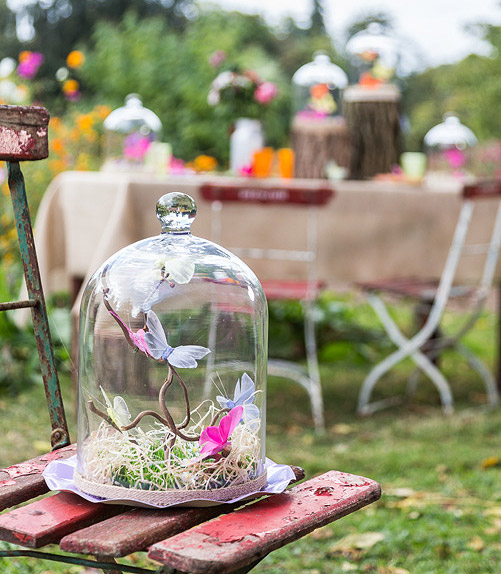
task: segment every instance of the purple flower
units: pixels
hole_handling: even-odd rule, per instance
[[[231,410],[228,414],[221,419],[218,426],[209,426],[202,431],[199,442],[201,448],[200,453],[205,456],[211,456],[215,455],[231,445],[228,440],[230,436],[242,418],[243,410],[243,406],[237,406]]]

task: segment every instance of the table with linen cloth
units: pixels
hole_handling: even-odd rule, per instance
[[[155,204],[159,197],[172,191],[187,193],[195,199],[199,211],[191,231],[196,235],[211,238],[211,206],[200,195],[200,188],[205,182],[243,183],[250,187],[283,186],[314,186],[320,183],[314,180],[253,180],[210,175],[158,177],[144,174],[125,174],[105,172],[64,172],[54,179],[43,198],[36,219],[35,236],[43,284],[47,293],[68,289],[86,279],[110,256],[121,248],[133,242],[160,232],[160,226],[155,214]],[[389,182],[342,181],[335,184],[335,198],[318,211],[318,275],[332,287],[354,283],[403,277],[439,278],[448,252],[461,204],[461,189],[458,185],[438,190]],[[253,234],[264,247],[285,235],[289,246],[293,250],[295,239],[300,240],[301,219],[305,217],[305,206],[248,206],[245,217],[240,213],[241,205],[225,204],[223,215],[225,222],[221,243],[226,247],[238,246],[248,234]],[[301,270],[291,262],[250,261],[259,278],[279,274],[288,279],[296,279]],[[458,280],[477,279],[482,263],[471,258],[459,269]],[[479,205],[478,220],[473,222],[471,233],[479,240],[482,235],[484,219],[491,216],[488,203]]]

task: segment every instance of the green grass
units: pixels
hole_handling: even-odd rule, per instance
[[[497,573],[501,546],[501,468],[493,458],[491,467],[483,463],[487,458],[500,456],[501,410],[484,409],[485,392],[477,376],[457,357],[451,354],[443,358],[443,368],[451,383],[457,407],[455,415],[446,418],[442,415],[436,391],[428,380],[422,379],[416,397],[410,402],[386,410],[361,420],[355,414],[357,394],[371,364],[343,360],[336,364],[321,366],[327,422],[327,435],[320,437],[313,434],[308,402],[302,389],[292,383],[276,380],[269,382],[267,453],[273,460],[304,466],[308,478],[332,468],[373,478],[382,484],[383,495],[380,501],[273,553],[254,569],[257,574],[328,574],[350,572],[385,574],[460,574]],[[4,466],[36,454],[46,446],[49,429],[40,387],[33,387],[15,398],[0,397],[0,465]],[[479,352],[489,365],[493,366],[496,328],[495,316],[487,313],[467,339],[469,347]],[[77,573],[80,568],[24,559],[0,560],[1,574]],[[412,370],[411,363],[405,363],[377,386],[377,396],[382,397],[397,393],[403,395],[407,376]],[[65,398],[73,429],[73,389],[67,378],[64,382]],[[372,533],[373,545],[363,548],[363,534]],[[459,315],[451,314],[447,322],[456,324]],[[359,314],[370,322],[364,306]],[[380,350],[371,362],[389,350]],[[147,564],[141,555],[140,564]]]

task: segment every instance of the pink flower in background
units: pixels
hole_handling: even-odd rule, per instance
[[[137,133],[132,133],[125,139],[124,146],[124,156],[128,159],[141,160],[143,159],[151,144],[151,142],[148,138]]]
[[[224,50],[217,50],[210,55],[209,60],[210,65],[214,68],[216,68],[220,66],[226,59],[226,54]]]
[[[268,104],[277,96],[278,92],[277,86],[271,82],[262,82],[257,88],[254,93],[254,98],[258,103],[263,104]]]
[[[455,148],[447,150],[443,152],[444,156],[450,167],[457,169],[461,167],[465,164],[466,159],[465,155],[463,151]]]
[[[44,60],[43,54],[36,52],[25,51],[20,54],[20,62],[17,68],[18,75],[24,78],[28,79],[32,79],[36,74],[38,70],[42,64]]]
[[[81,98],[82,93],[78,90],[74,90],[76,91],[66,92],[64,95],[65,99],[72,102],[79,101]]]

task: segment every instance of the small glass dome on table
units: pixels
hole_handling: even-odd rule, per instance
[[[154,112],[143,106],[142,100],[138,94],[129,94],[125,99],[125,105],[112,111],[104,121],[105,137],[105,155],[103,169],[110,170],[127,168],[132,169],[144,168],[147,153],[152,143],[160,140],[162,129],[162,124],[159,118]]]
[[[461,180],[468,175],[471,168],[472,153],[478,141],[472,130],[465,126],[454,113],[449,112],[443,115],[443,122],[430,129],[424,136],[424,144],[427,157],[428,176],[453,177]]]
[[[75,485],[84,493],[98,497],[164,506],[175,504],[196,504],[199,500],[220,502],[258,491],[266,484],[265,459],[265,413],[267,349],[267,304],[261,285],[247,265],[228,251],[211,242],[191,235],[190,227],[197,210],[191,196],[171,192],[157,202],[157,214],[162,226],[161,234],[126,247],[107,260],[89,281],[83,296],[80,319],[78,440],[78,463],[74,477]]]
[[[293,97],[295,112],[304,118],[323,119],[341,115],[342,92],[348,84],[348,79],[344,71],[338,66],[332,63],[328,55],[321,50],[314,53],[313,61],[302,66],[296,71],[292,78],[293,90]]]
[[[383,26],[376,22],[371,22],[368,27],[352,36],[346,45],[346,50],[349,55],[354,77],[354,83],[362,87],[376,89],[395,82],[396,76],[396,70],[399,60],[399,51],[397,41],[393,37],[386,33]]]

